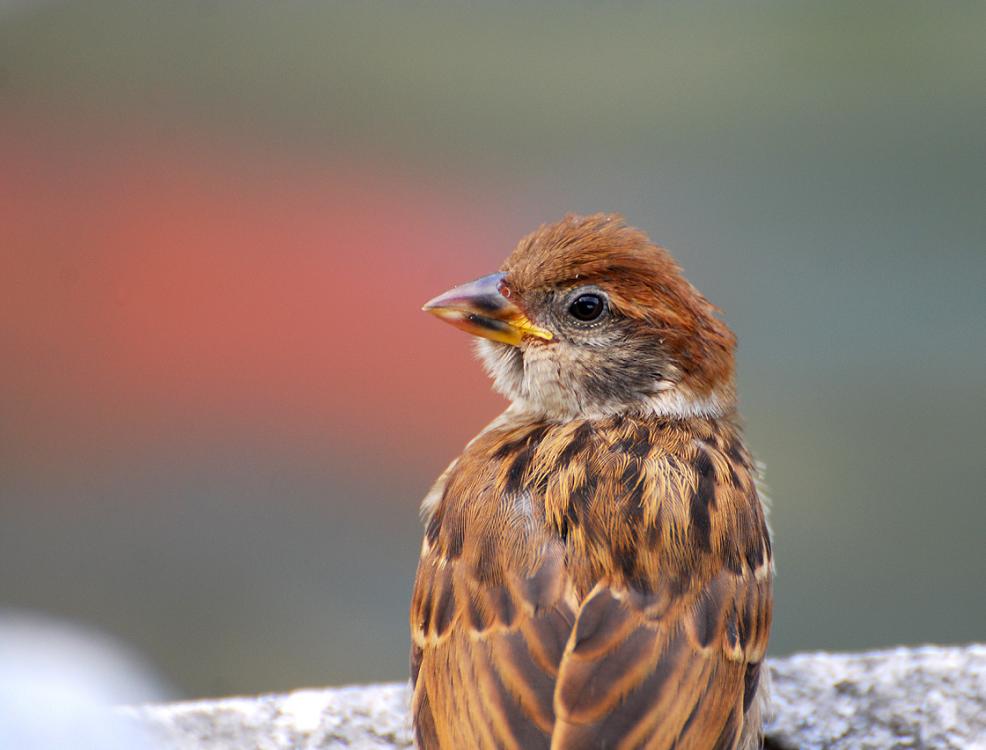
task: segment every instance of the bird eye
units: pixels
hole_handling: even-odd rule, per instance
[[[586,293],[579,296],[573,300],[569,307],[569,313],[576,319],[583,322],[590,322],[598,319],[605,309],[605,301],[601,295],[592,293]]]

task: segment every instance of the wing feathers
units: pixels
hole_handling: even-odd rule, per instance
[[[557,676],[559,665],[575,618],[566,607],[552,610],[538,616],[524,619],[520,626],[532,655],[544,671],[553,677]]]
[[[554,720],[553,695],[558,668],[575,619],[567,598],[562,545],[548,546],[537,569],[529,576],[512,575],[498,583],[483,583],[464,559],[439,560],[435,551],[421,561],[412,604],[412,627],[415,631],[412,670],[415,680],[414,716],[423,726],[418,732],[423,747],[450,747],[529,748],[548,747]],[[426,744],[432,724],[428,723],[436,702],[456,719],[437,723],[438,744]]]
[[[744,713],[755,697],[759,679],[759,660],[752,672],[746,666],[765,645],[766,633],[758,629],[769,617],[758,610],[769,609],[769,593],[748,569],[741,576],[724,569],[694,595],[681,594],[665,617],[649,618],[645,609],[634,605],[647,601],[600,584],[588,597],[581,608],[560,669],[555,694],[556,723],[552,747],[641,747],[683,750],[733,747],[742,733]]]
[[[599,658],[626,637],[635,624],[629,609],[618,602],[608,587],[597,587],[580,608],[570,651],[582,660]]]
[[[651,750],[731,750],[752,748],[759,725],[761,667],[771,623],[771,566],[769,540],[748,457],[732,434],[716,435],[706,424],[699,439],[680,426],[650,426],[643,432],[629,420],[614,421],[605,440],[587,423],[550,428],[502,427],[508,435],[481,435],[440,481],[441,499],[432,502],[411,608],[413,705],[417,741],[424,750],[435,748],[647,748]]]
[[[500,635],[490,649],[491,656],[505,686],[516,697],[531,719],[545,732],[550,732],[554,721],[554,714],[552,706],[552,696],[554,688],[554,676],[542,668],[533,657],[524,634],[518,630]]]

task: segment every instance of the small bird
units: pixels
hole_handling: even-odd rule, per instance
[[[747,749],[759,746],[765,670],[761,670],[772,618],[772,546],[757,486],[757,468],[743,441],[735,407],[734,336],[713,306],[687,281],[672,256],[616,215],[597,214],[544,225],[520,241],[499,272],[452,289],[428,302],[422,309],[478,337],[478,354],[509,407],[473,439],[438,479],[421,504],[425,533],[410,607],[412,706],[416,740],[420,748],[641,748],[691,750]]]

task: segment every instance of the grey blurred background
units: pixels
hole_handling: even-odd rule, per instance
[[[740,391],[750,442],[767,467],[778,564],[773,653],[986,639],[986,439],[986,5],[979,3],[668,3],[664,4],[110,3],[0,3],[0,605],[75,621],[126,641],[154,664],[175,694],[194,696],[406,677],[406,611],[420,539],[416,504],[450,457],[500,409],[463,335],[425,319],[417,306],[448,285],[493,270],[523,233],[568,211],[617,210],[671,251],[739,334]]]

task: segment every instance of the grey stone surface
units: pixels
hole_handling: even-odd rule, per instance
[[[271,695],[146,706],[121,709],[124,714],[146,729],[154,750],[339,750],[343,748],[378,750],[414,747],[408,716],[409,690],[406,684],[384,684],[353,687],[297,690],[284,695]]]
[[[986,750],[986,644],[961,647],[925,647],[854,654],[801,654],[771,662],[773,684],[772,713],[767,735],[778,748],[884,750],[902,748],[952,748],[968,750]]]
[[[952,748],[966,750],[986,750],[986,644],[960,647],[926,647],[853,654],[803,654],[771,661],[773,685],[772,714],[768,727],[768,746],[776,749],[841,750]],[[404,683],[341,688],[300,690],[288,694],[123,708],[119,713],[147,733],[149,746],[159,750],[335,750],[345,748],[376,750],[413,747],[407,714],[408,690]]]

